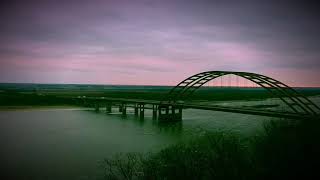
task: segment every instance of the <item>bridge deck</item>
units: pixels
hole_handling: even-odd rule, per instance
[[[161,103],[161,101],[154,100],[136,99],[117,98],[95,97],[88,97],[84,98],[80,98],[95,101],[104,102],[108,102],[131,103],[157,105],[169,105],[180,106],[183,108],[188,108],[206,110],[218,111],[236,113],[253,115],[257,115],[270,117],[285,118],[295,119],[308,118],[316,118],[313,116],[311,116],[307,114],[301,114],[285,112],[280,112],[267,110],[263,109],[246,108],[240,107],[242,108],[230,107],[215,105],[203,105],[192,103],[174,103],[176,104],[168,103]]]

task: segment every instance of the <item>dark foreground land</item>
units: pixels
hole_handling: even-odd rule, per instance
[[[320,162],[320,132],[318,128],[320,124],[319,120],[302,119],[301,121],[293,122],[285,120],[275,121],[265,124],[265,131],[257,136],[248,139],[244,139],[227,132],[208,132],[184,143],[177,144],[162,150],[158,153],[146,154],[138,154],[134,153],[124,154],[119,154],[112,158],[103,160],[102,167],[106,179],[165,179],[169,180],[180,179],[241,179],[246,180],[251,179],[255,180],[266,179],[320,179],[318,162]]]

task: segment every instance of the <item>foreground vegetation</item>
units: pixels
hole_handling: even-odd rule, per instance
[[[320,161],[320,132],[318,129],[320,124],[319,120],[314,120],[307,119],[296,122],[285,120],[273,121],[265,124],[264,132],[250,139],[244,139],[230,133],[207,133],[186,142],[171,146],[157,153],[153,153],[146,155],[132,153],[126,154],[119,154],[112,158],[104,160],[102,164],[104,169],[105,179],[185,179],[281,179],[308,179],[310,178],[315,179],[319,178],[319,170],[317,165]]]

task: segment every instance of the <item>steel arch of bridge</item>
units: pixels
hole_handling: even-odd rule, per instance
[[[185,98],[190,96],[199,88],[208,82],[219,77],[227,75],[235,75],[246,79],[255,83],[268,91],[273,95],[277,97],[292,109],[295,113],[312,115],[316,115],[320,112],[320,108],[310,100],[306,97],[292,88],[281,82],[272,78],[262,75],[254,73],[246,72],[220,71],[206,71],[191,76],[181,82],[172,89],[162,101],[162,103],[176,103],[180,100],[184,100]]]

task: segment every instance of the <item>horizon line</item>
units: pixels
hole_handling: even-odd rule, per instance
[[[38,83],[22,82],[24,83],[18,82],[0,82],[0,84],[30,84],[37,85],[35,84],[42,85],[91,85],[108,86],[161,86],[170,87],[174,87],[177,85],[157,85],[139,84],[104,84],[100,83],[96,84],[92,83]],[[201,87],[233,87],[258,88],[264,88],[260,86],[254,86],[256,87],[250,86],[204,86],[204,85]],[[290,86],[288,87],[295,88],[320,88],[320,86]]]

